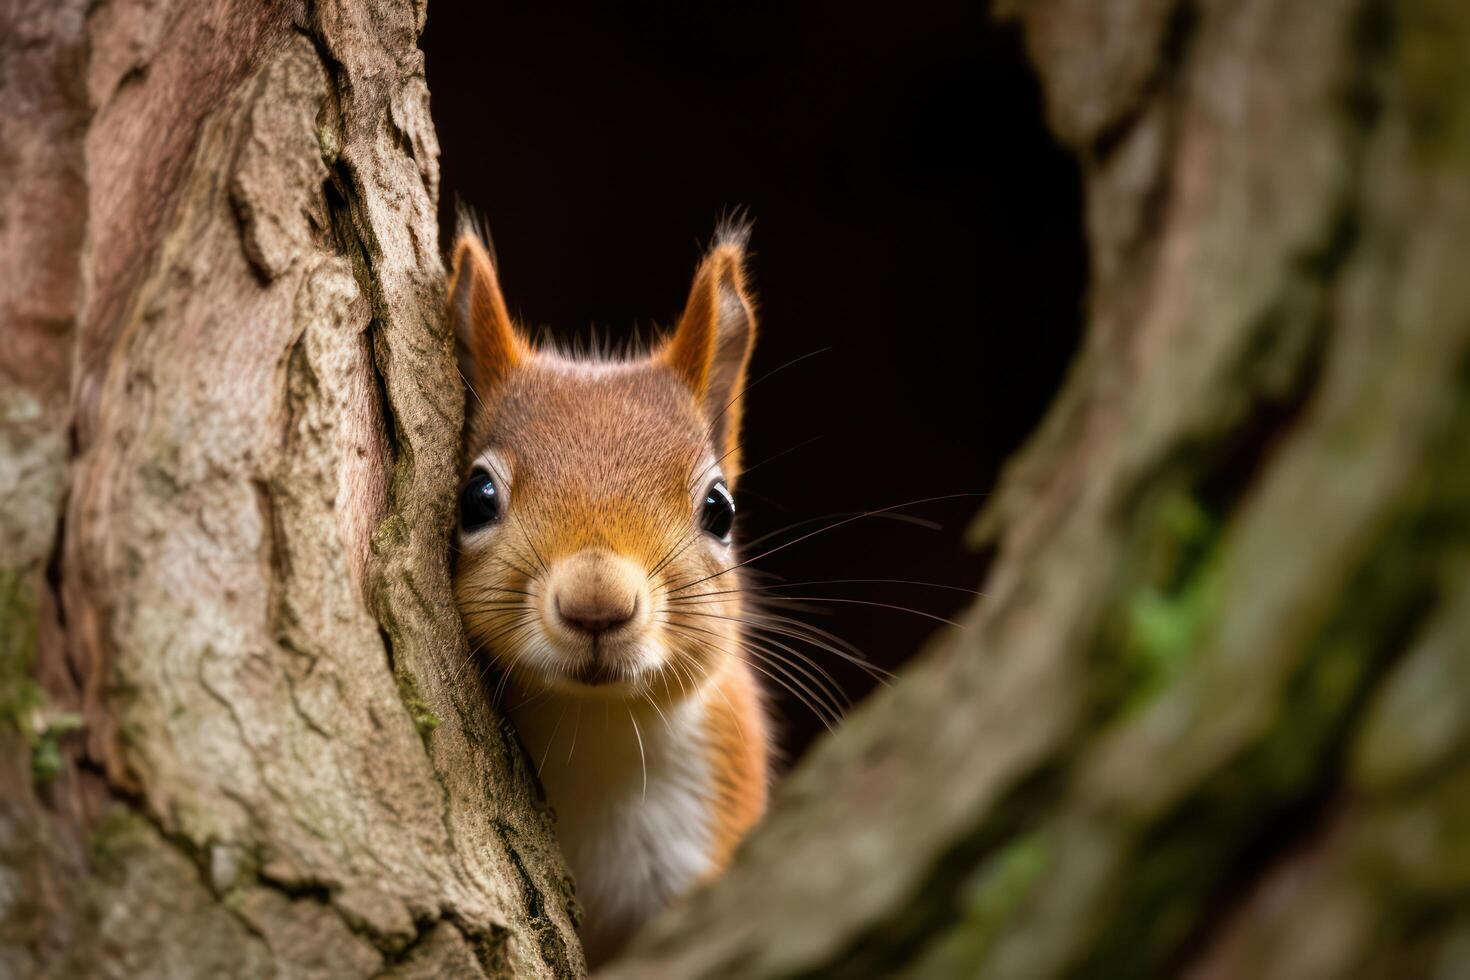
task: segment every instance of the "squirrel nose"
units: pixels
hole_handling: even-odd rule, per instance
[[[637,612],[637,597],[631,597],[632,601],[625,603],[608,603],[597,600],[603,597],[584,597],[569,598],[558,595],[555,603],[558,616],[566,624],[574,629],[594,635],[613,630],[629,622]]]
[[[589,549],[554,563],[548,590],[555,619],[569,631],[596,637],[628,625],[639,615],[645,576],[641,568],[625,558],[600,549]]]

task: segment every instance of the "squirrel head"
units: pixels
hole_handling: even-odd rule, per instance
[[[743,392],[756,324],[744,270],[746,231],[723,230],[698,267],[685,309],[672,336],[646,356],[628,359],[577,358],[532,344],[509,315],[491,258],[477,237],[462,234],[455,247],[449,294],[450,316],[459,339],[462,371],[469,387],[454,592],[472,644],[525,686],[591,698],[652,698],[667,701],[689,694],[739,653],[741,609],[737,564],[731,538]]]

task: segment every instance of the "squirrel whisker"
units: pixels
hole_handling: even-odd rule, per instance
[[[762,668],[759,662],[746,661],[785,689],[800,701],[829,727],[844,713],[837,702],[847,700],[834,678],[816,663],[782,644],[782,648],[816,668],[837,692],[832,691],[808,670],[770,650],[757,645],[752,637],[744,637],[736,642],[741,650],[759,658],[764,655],[767,659],[762,662],[781,676]],[[715,631],[686,624],[673,623],[676,628],[706,634],[721,639],[725,639]],[[797,671],[821,691],[820,695],[798,677]]]
[[[818,535],[861,519],[875,516],[910,506],[977,495],[972,493],[961,493],[929,497],[860,513],[799,536],[799,537],[729,566],[722,570],[673,589],[672,592],[678,592],[718,577],[734,570],[803,542]]]
[[[728,410],[743,399],[744,394],[757,385],[784,370],[815,356],[829,351],[833,349],[830,345],[806,353],[790,360],[767,372],[756,379],[743,386],[730,401],[726,403],[720,411],[710,422],[705,432],[704,437],[707,441],[723,417]]]
[[[537,766],[537,775],[539,779],[556,736],[560,729],[561,723],[565,715],[568,705],[564,703],[561,711],[558,715],[554,727],[541,756]]]
[[[963,625],[946,617],[902,605],[859,599],[822,596],[797,596],[765,595],[761,597],[764,601],[781,602],[824,602],[854,604],[887,609],[908,613],[950,626],[963,629]],[[719,604],[719,600],[702,600],[688,603],[694,605],[712,605]]]
[[[647,572],[650,579],[654,576],[671,562],[675,560],[694,542],[698,540],[700,532],[695,531],[677,540],[657,563]]]
[[[640,764],[642,771],[642,798],[646,801],[647,791],[647,760],[642,737],[636,718],[633,713],[630,705],[624,704],[635,734],[640,756]]]
[[[885,578],[847,578],[843,579],[809,580],[794,582],[785,582],[761,586],[744,586],[734,589],[712,591],[685,596],[674,597],[671,601],[683,601],[710,596],[730,594],[746,594],[785,588],[793,588],[820,585],[855,584],[897,584],[918,586],[958,592],[977,597],[987,597],[987,593],[963,587],[917,580]]]
[[[756,463],[742,467],[741,473],[744,477],[754,470],[760,467],[806,447],[822,438],[819,434],[762,459]],[[706,474],[731,454],[727,453],[705,470],[700,476],[690,483],[689,490],[692,491],[701,481]]]
[[[796,528],[837,518],[861,516],[865,514],[870,517],[911,525],[930,531],[942,530],[943,526],[938,522],[913,515],[898,513],[885,513],[881,514],[856,511],[842,511],[820,515],[794,522],[773,530],[743,544],[748,549],[757,547],[769,540]]]
[[[580,720],[580,713],[581,703],[577,702],[576,706],[577,712],[574,721],[574,726],[573,735],[566,762],[570,763],[576,746],[577,734],[579,730]]]
[[[826,714],[811,700],[811,696],[796,688],[783,676],[778,675],[769,670],[760,662],[741,657],[737,651],[727,651],[741,661],[759,672],[791,694],[830,729],[831,725]],[[712,631],[704,630],[695,627],[690,627],[686,625],[679,628],[686,629],[691,629],[714,636],[719,636]],[[745,649],[742,643],[741,650]]]
[[[831,653],[857,666],[880,683],[888,685],[894,675],[872,664],[860,651],[836,637],[808,624],[767,613],[760,614],[758,618],[728,616],[712,613],[679,610],[677,614],[704,617],[736,622],[743,625],[810,644],[815,647]],[[829,637],[834,643],[825,642],[821,637],[811,635],[812,631],[820,633],[822,637]],[[850,647],[855,652],[851,653],[840,648],[836,643],[842,643]]]
[[[463,660],[456,668],[450,679],[451,684],[458,682],[465,668],[475,660],[480,651],[486,649],[490,643],[502,634],[496,632],[495,636],[482,638],[470,647]],[[528,611],[520,618],[515,621],[518,623],[530,622],[531,615]],[[492,649],[489,656],[492,660],[498,655]]]

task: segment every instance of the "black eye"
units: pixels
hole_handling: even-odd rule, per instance
[[[460,517],[461,525],[464,530],[475,530],[498,520],[501,515],[501,500],[495,483],[490,475],[482,471],[475,471],[465,484],[460,495]]]
[[[716,480],[707,490],[701,513],[701,524],[704,530],[722,540],[728,540],[735,516],[735,507],[732,494],[723,480]]]

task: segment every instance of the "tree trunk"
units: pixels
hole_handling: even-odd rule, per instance
[[[893,687],[870,700],[785,783],[770,817],[726,878],[656,925],[608,975],[629,978],[841,976],[1463,976],[1470,967],[1470,183],[1470,8],[1456,0],[1115,0],[1014,0],[1004,12],[1019,21],[1045,88],[1050,122],[1084,167],[1092,271],[1086,347],[1049,419],[1007,473],[975,536],[999,546],[984,598]]]
[[[568,878],[514,737],[480,696],[450,593],[446,562],[463,402],[445,324],[436,218],[438,159],[417,39],[425,8],[408,0],[324,0],[297,5],[231,0],[15,0],[0,15],[4,321],[0,515],[0,976],[562,976],[582,971]]]

